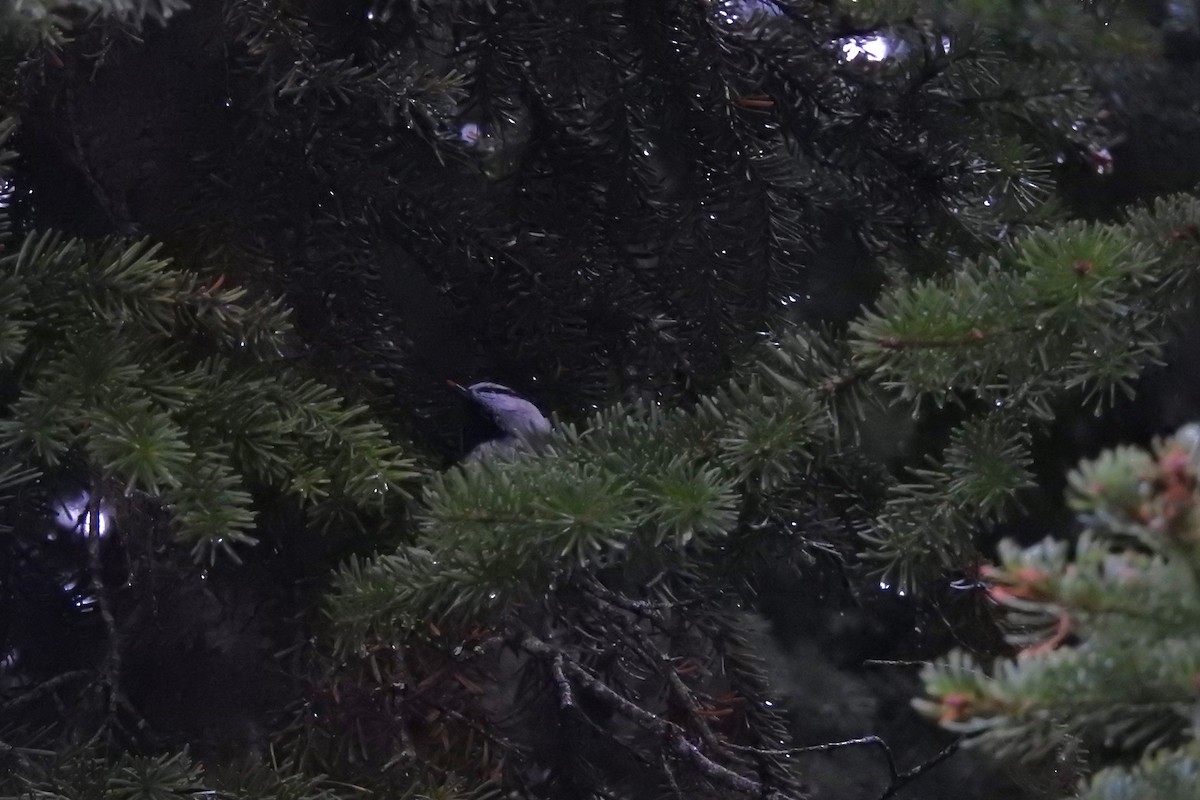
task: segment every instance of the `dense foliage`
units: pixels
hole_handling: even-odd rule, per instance
[[[1079,796],[1112,800],[1192,797],[1196,787],[1195,700],[1200,644],[1196,634],[1200,596],[1197,555],[1197,462],[1200,428],[1189,426],[1149,451],[1133,447],[1117,448],[1083,464],[1070,476],[1071,503],[1088,525],[1073,548],[1062,540],[1048,539],[1025,549],[1004,541],[999,564],[986,570],[992,596],[1006,613],[1010,641],[1021,650],[1017,658],[987,669],[968,654],[959,651],[924,671],[929,697],[917,704],[947,727],[981,734],[972,742],[1008,757],[1037,757],[1068,741],[1111,754],[1111,760],[1133,762],[1133,768],[1111,767],[1098,773]]]
[[[1183,192],[1090,219],[1078,194],[1113,172],[1124,119],[1106,86],[1162,68],[1159,43],[1179,43],[1180,31],[1134,9],[1040,4],[814,4],[792,0],[342,2],[239,0],[203,3],[42,0],[4,8],[0,98],[8,114],[0,250],[0,554],[0,757],[13,766],[2,793],[263,797],[805,797],[812,755],[860,747],[886,766],[870,796],[892,797],[948,760],[956,746],[927,736],[901,755],[870,727],[839,743],[798,728],[777,670],[779,645],[758,614],[772,607],[777,632],[796,611],[777,601],[800,586],[819,586],[818,604],[866,605],[883,592],[908,614],[937,614],[937,632],[994,655],[1005,645],[946,598],[976,598],[980,537],[1011,518],[1039,473],[1038,450],[1056,420],[1103,413],[1136,393],[1143,371],[1159,362],[1196,290],[1200,201]],[[522,457],[450,466],[485,433],[445,389],[445,379],[504,381],[557,412],[556,432]],[[937,637],[882,652],[927,656]]]

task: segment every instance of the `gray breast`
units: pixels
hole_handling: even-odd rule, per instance
[[[511,389],[499,384],[485,382],[474,384],[464,391],[494,422],[501,435],[475,447],[466,457],[467,462],[493,458],[511,458],[528,449],[531,441],[549,433],[552,427],[549,421],[534,404]]]

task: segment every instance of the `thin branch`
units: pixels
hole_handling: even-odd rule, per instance
[[[661,611],[667,606],[646,601],[633,600],[613,592],[590,573],[585,573],[582,577],[581,584],[588,592],[607,603],[621,609],[653,621],[662,625],[666,625]]]
[[[565,673],[564,668],[564,657],[561,653],[557,653],[551,661],[551,672],[555,683],[559,691],[560,704],[562,708],[573,708],[576,704],[573,695],[573,691],[570,682]]]
[[[729,752],[704,719],[692,690],[683,682],[675,668],[670,656],[661,651],[642,627],[622,615],[618,621],[628,635],[638,641],[636,651],[642,658],[667,684],[672,696],[687,711],[690,721],[702,739],[714,752],[729,757]],[[635,609],[630,613],[640,614],[653,623],[665,634],[670,635],[666,628],[666,621],[661,613],[638,602],[620,596],[600,585],[603,595],[597,593],[597,598],[610,606],[623,610]]]
[[[989,334],[978,328],[974,328],[965,334],[946,336],[920,336],[904,337],[897,335],[890,335],[882,337],[876,340],[876,344],[885,349],[891,350],[936,348],[941,347],[950,348],[979,346],[990,342]]]
[[[661,672],[665,678],[675,699],[682,704],[687,711],[692,724],[696,727],[703,741],[715,752],[722,755],[728,756],[729,752],[722,741],[716,736],[702,716],[700,709],[690,689],[685,685],[667,656],[663,655],[661,663]]]
[[[124,694],[120,686],[120,675],[122,663],[120,634],[104,579],[101,552],[101,510],[103,493],[99,488],[101,484],[98,479],[93,485],[85,511],[76,525],[81,528],[86,542],[90,578],[106,633],[106,652],[99,670],[99,682],[105,692],[105,718],[92,737],[93,742],[114,725],[121,726],[120,712],[124,712],[136,733],[146,736],[150,735],[150,726]]]
[[[105,628],[107,649],[100,673],[101,681],[108,687],[107,711],[110,716],[114,714],[117,708],[118,683],[121,664],[120,644],[117,625],[110,604],[103,577],[103,568],[100,551],[101,495],[95,484],[81,523],[86,543],[91,583],[96,595],[101,617]]]
[[[681,727],[643,708],[612,689],[580,665],[566,658],[560,650],[531,634],[524,634],[519,643],[520,647],[531,654],[561,667],[563,676],[573,679],[582,688],[623,716],[635,722],[648,731],[662,737],[674,752],[692,764],[700,773],[714,782],[734,791],[758,796],[764,800],[786,800],[785,796],[765,786],[760,782],[740,774],[712,760],[687,738]]]
[[[892,780],[878,800],[889,800],[897,794],[904,786],[924,773],[947,759],[957,751],[961,743],[962,739],[958,739],[945,747],[931,758],[900,774],[892,776]]]
[[[661,752],[661,767],[674,796],[678,800],[685,800],[685,796],[681,790],[675,777],[673,768],[670,763],[666,752]]]
[[[906,771],[899,771],[892,750],[880,736],[872,735],[855,739],[800,747],[781,749],[764,749],[755,747],[729,744],[729,748],[741,752],[766,756],[788,756],[814,752],[824,752],[845,747],[862,746],[878,747],[884,755],[889,774],[889,782],[878,800],[890,800],[907,784],[954,754],[960,746],[962,738],[955,740],[929,759]]]
[[[502,749],[512,753],[523,753],[528,749],[518,745],[499,735],[462,713],[452,708],[438,704],[431,703],[430,705],[466,726]],[[402,738],[405,744],[407,753],[415,757],[416,753],[408,738],[405,734]]]
[[[95,676],[92,670],[74,670],[56,676],[7,701],[0,705],[0,712],[8,714],[32,702],[42,696],[70,683]]]

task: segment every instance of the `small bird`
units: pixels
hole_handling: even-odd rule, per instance
[[[551,431],[551,423],[533,403],[508,386],[490,382],[480,382],[464,387],[453,381],[447,380],[448,384],[470,401],[494,427],[494,435],[473,448],[463,461],[473,461],[498,457],[510,457],[527,448],[532,440]]]

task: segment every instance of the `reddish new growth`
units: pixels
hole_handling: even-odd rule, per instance
[[[1048,584],[1049,574],[1035,567],[1024,566],[1008,572],[994,566],[984,566],[980,572],[989,584],[988,594],[996,602],[1003,603],[1007,600],[1016,599],[1032,601],[1042,601],[1051,599]]]
[[[1077,260],[1072,265],[1072,270],[1081,277],[1089,274],[1095,269],[1095,263],[1090,260]]]
[[[1186,522],[1196,502],[1197,477],[1190,453],[1174,445],[1159,456],[1157,473],[1153,476],[1154,496],[1152,502],[1143,506],[1141,514],[1143,522],[1173,529]]]
[[[1069,613],[1064,609],[1059,609],[1054,632],[1047,638],[1041,642],[1023,649],[1021,654],[1038,654],[1052,651],[1064,642],[1071,632],[1073,623]]]
[[[744,716],[746,700],[735,692],[729,691],[714,698],[709,702],[699,702],[693,713],[698,717],[719,728],[729,731],[735,730],[744,726]]]
[[[975,698],[965,693],[956,692],[945,695],[941,700],[942,711],[938,718],[940,723],[961,721],[970,717]]]
[[[1035,567],[1024,566],[1007,573],[995,567],[983,567],[982,573],[989,583],[988,595],[991,599],[1001,605],[1010,604],[1014,601],[1045,602],[1052,600],[1054,596],[1049,585],[1049,574]],[[1060,606],[1057,610],[1057,617],[1054,631],[1047,639],[1024,649],[1023,653],[1034,654],[1047,652],[1056,648],[1070,635],[1073,625],[1069,612]]]
[[[1194,240],[1200,240],[1200,227],[1195,224],[1189,224],[1183,228],[1172,233],[1169,237],[1171,241]]]
[[[763,95],[752,95],[743,97],[735,98],[732,102],[737,106],[744,109],[753,111],[764,112],[772,110],[775,106],[774,100],[767,96]]]

